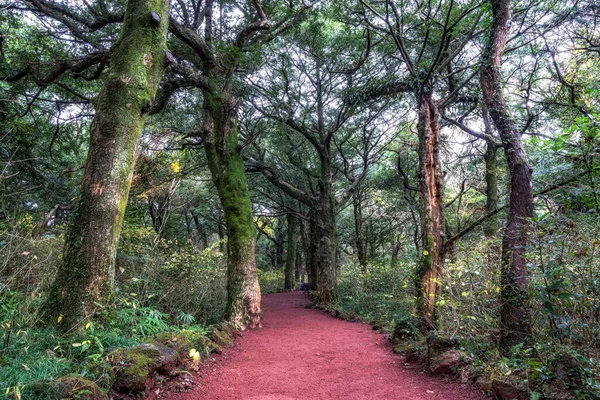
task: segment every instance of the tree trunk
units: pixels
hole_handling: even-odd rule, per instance
[[[289,214],[288,213],[287,220],[287,251],[285,269],[285,281],[284,290],[294,290],[295,286],[296,258],[296,227],[297,223],[296,218]]]
[[[202,244],[202,249],[204,249],[208,248],[208,236],[205,229],[201,223],[200,223],[198,215],[192,212],[192,216],[198,236],[199,236],[201,244]]]
[[[362,235],[362,225],[363,221],[362,216],[362,207],[360,195],[360,191],[356,190],[353,194],[354,221],[355,223],[355,243],[357,251],[357,256],[359,263],[362,268],[364,274],[368,273],[368,266],[364,242]]]
[[[335,223],[336,219],[334,202],[336,200],[331,196],[320,195],[318,209],[316,213],[316,232],[318,236],[316,255],[316,263],[318,274],[317,280],[318,284],[318,291],[317,302],[322,306],[334,304],[337,299],[336,264],[335,253]],[[331,193],[331,186],[328,190],[323,190],[325,194]]]
[[[302,271],[302,252],[301,250],[302,246],[298,247],[297,245],[296,252],[296,260],[295,265],[296,263],[295,270],[295,280],[298,282],[304,282]]]
[[[486,194],[486,213],[493,212],[498,206],[498,193],[497,170],[497,151],[496,144],[490,141],[486,141],[486,151],[484,155],[485,166]],[[495,235],[496,231],[493,221],[488,221],[484,226],[484,234],[489,237]]]
[[[219,239],[219,250],[221,253],[225,253],[225,241],[226,237],[225,232],[223,225],[221,216],[220,215],[219,220],[217,223],[217,231]]]
[[[183,213],[184,218],[186,225],[187,240],[192,241],[193,236],[192,238],[191,222],[189,218],[188,213],[186,209],[184,209],[182,213]]]
[[[305,268],[307,275],[309,285],[311,290],[318,290],[318,273],[317,258],[316,254],[318,246],[319,237],[315,213],[312,209],[309,213],[308,218],[309,223],[308,230],[304,229],[303,235],[305,239]]]
[[[443,266],[443,238],[444,220],[443,185],[439,157],[439,132],[437,107],[432,99],[431,93],[423,93],[421,100],[418,125],[419,143],[420,179],[422,205],[422,241],[421,256],[416,276],[417,282],[417,309],[423,330],[436,330],[437,320],[436,304],[440,289]]]
[[[505,351],[516,344],[531,341],[531,318],[527,304],[528,276],[525,257],[527,241],[527,219],[533,216],[532,172],[521,139],[521,135],[510,112],[502,91],[501,82],[501,59],[509,34],[510,18],[510,0],[491,0],[493,23],[486,48],[483,55],[483,63],[480,78],[484,101],[489,111],[491,118],[501,137],[510,174],[510,191],[508,216],[502,243],[501,278],[501,334],[500,345]]]
[[[403,245],[402,241],[399,239],[392,243],[391,264],[391,268],[395,269],[399,266],[398,257]]]
[[[238,147],[237,114],[238,101],[226,91],[219,94],[205,93],[204,118],[202,134],[209,167],[224,210],[227,231],[228,277],[227,283],[228,299],[225,316],[243,329],[260,327],[261,295],[255,261],[255,244],[256,230],[253,220],[252,205],[248,188],[242,156]]]
[[[112,51],[109,72],[95,103],[96,113],[91,126],[91,136],[79,203],[65,243],[64,256],[44,307],[44,318],[47,323],[58,323],[61,330],[66,331],[79,326],[84,321],[96,317],[97,311],[111,302],[113,296],[116,252],[123,218],[128,198],[137,148],[146,117],[145,111],[154,99],[160,81],[163,75],[170,2],[166,0],[129,0],[121,33]],[[160,22],[155,22],[151,16],[152,11],[160,15]]]
[[[284,241],[285,243],[284,237],[283,220],[280,218],[277,223],[275,233],[276,233],[275,237],[275,241],[273,242],[275,246],[275,265],[274,265],[276,269],[281,269],[285,267],[284,256],[285,251],[284,246]]]

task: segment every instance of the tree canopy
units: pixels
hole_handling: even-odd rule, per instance
[[[363,318],[416,342],[439,335],[460,336],[482,374],[514,374],[517,385],[549,396],[561,391],[592,398],[600,392],[592,372],[600,369],[600,268],[598,264],[600,193],[600,15],[595,1],[437,0],[433,1],[305,0],[275,1],[151,0],[9,0],[0,8],[0,299],[8,305],[0,311],[5,346],[0,348],[0,368],[9,355],[15,323],[26,329],[58,329],[61,335],[79,335],[93,324],[101,331],[123,330],[124,312],[155,311],[166,325],[190,326],[228,320],[243,329],[261,327],[261,295],[274,291],[307,287],[320,308]],[[541,362],[547,354],[569,354],[578,360],[579,381],[564,387],[552,386],[555,361]],[[0,373],[9,393],[20,385]],[[528,371],[534,371],[526,383],[518,380]]]

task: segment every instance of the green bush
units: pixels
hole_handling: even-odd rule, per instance
[[[266,270],[258,269],[258,277],[262,295],[263,294],[276,293],[284,291],[285,276],[282,270]]]
[[[339,308],[343,313],[357,316],[365,320],[374,322],[378,325],[393,328],[395,322],[410,315],[411,309],[411,297],[409,293],[410,275],[404,265],[393,268],[383,263],[374,263],[369,266],[369,271],[365,274],[357,263],[350,263],[341,267],[341,274],[338,282],[339,294]]]
[[[117,289],[125,303],[135,301],[141,307],[153,308],[168,315],[171,324],[182,325],[194,323],[210,324],[219,322],[223,316],[226,300],[226,267],[223,254],[218,250],[218,243],[204,250],[200,250],[189,242],[185,243],[162,240],[153,245],[154,230],[147,228],[126,227],[123,232],[119,247],[117,265]]]

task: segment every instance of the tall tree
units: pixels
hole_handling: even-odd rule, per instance
[[[509,36],[511,21],[510,0],[490,0],[493,18],[487,45],[483,54],[480,80],[484,100],[494,124],[501,138],[510,174],[510,191],[508,215],[502,243],[501,278],[501,347],[507,349],[516,344],[529,341],[531,337],[531,318],[527,303],[528,275],[525,256],[527,243],[527,220],[533,216],[532,169],[529,164],[521,138],[522,134],[517,126],[504,96],[502,88],[501,74],[502,56]]]
[[[82,185],[81,197],[66,240],[63,260],[45,305],[44,318],[50,322],[58,322],[63,331],[75,327],[84,320],[94,317],[99,308],[109,302],[113,296],[116,252],[132,177],[136,151],[148,110],[154,100],[164,70],[170,1],[166,0],[129,0],[121,33],[112,51],[109,70],[100,93],[95,102],[96,113],[92,123],[89,150]]]
[[[318,301],[322,306],[335,303],[337,296],[336,255],[336,221],[339,210],[350,200],[355,189],[366,176],[370,165],[380,157],[382,149],[389,138],[384,135],[389,127],[377,127],[374,121],[381,116],[381,105],[368,111],[345,101],[345,95],[353,86],[354,81],[360,79],[371,45],[370,35],[361,28],[349,32],[338,29],[328,30],[327,20],[316,17],[299,32],[296,44],[280,49],[280,54],[270,60],[269,87],[258,81],[254,85],[258,94],[254,106],[266,117],[275,122],[271,129],[275,138],[265,136],[264,141],[277,142],[286,149],[281,156],[276,155],[265,145],[248,160],[249,169],[261,173],[270,182],[308,208],[308,228],[303,236],[307,250],[307,271],[311,288],[318,290]],[[348,183],[342,186],[335,181],[337,176],[344,176]],[[350,54],[346,53],[350,47],[354,50]],[[329,35],[332,43],[324,40]],[[351,46],[349,37],[355,38]],[[366,41],[366,47],[359,45]],[[285,162],[286,168],[279,167]]]
[[[439,1],[420,4],[400,4],[387,0],[376,6],[364,0],[359,0],[363,7],[362,15],[365,22],[384,35],[393,45],[400,61],[402,77],[373,89],[368,96],[372,98],[393,93],[413,93],[417,115],[417,126],[419,165],[419,189],[421,196],[421,254],[416,268],[415,283],[417,294],[416,304],[421,326],[425,330],[435,330],[437,325],[437,300],[440,292],[445,250],[444,184],[440,160],[440,139],[439,110],[456,101],[462,87],[471,79],[472,75],[460,74],[461,82],[456,82],[457,78],[453,78],[444,92],[440,86],[442,78],[455,75],[455,69],[468,68],[460,65],[463,61],[460,56],[467,45],[476,35],[476,27],[480,19],[479,4],[470,2],[460,3]],[[439,91],[440,99],[434,99]]]
[[[264,9],[261,1],[252,1],[232,5],[209,0],[202,9],[200,3],[186,4],[181,1],[176,18],[171,18],[171,30],[184,47],[176,54],[190,62],[179,63],[176,69],[178,76],[173,77],[174,87],[189,86],[200,89],[202,96],[202,117],[200,133],[211,173],[224,211],[227,230],[228,278],[227,283],[228,301],[225,316],[238,324],[242,329],[260,326],[260,308],[261,294],[257,276],[255,256],[255,241],[256,235],[252,211],[252,206],[241,152],[244,146],[239,142],[238,121],[239,103],[237,86],[242,65],[249,65],[247,53],[288,30],[295,20],[299,19],[306,7],[296,7],[292,4],[285,8],[279,9],[269,2]],[[231,26],[228,17],[239,10],[244,18],[232,17],[236,21],[242,21],[237,27]],[[281,19],[272,23],[267,19],[267,11],[275,14]],[[197,32],[202,25],[204,29],[201,35]]]
[[[284,289],[289,290],[293,290],[295,286],[296,255],[297,227],[297,222],[296,218],[291,214],[287,214],[287,250],[285,266],[285,280]]]

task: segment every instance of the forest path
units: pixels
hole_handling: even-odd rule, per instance
[[[404,366],[400,357],[392,352],[391,346],[381,333],[372,330],[369,325],[349,322],[333,318],[318,310],[304,308],[310,301],[301,291],[263,296],[263,328],[247,331],[237,340],[234,348],[225,351],[219,362],[202,369],[196,380],[198,387],[191,392],[171,395],[172,400],[219,400],[226,399],[249,400],[336,399],[351,400],[355,399],[454,400],[486,399],[484,395],[464,385],[429,376],[414,366]]]

